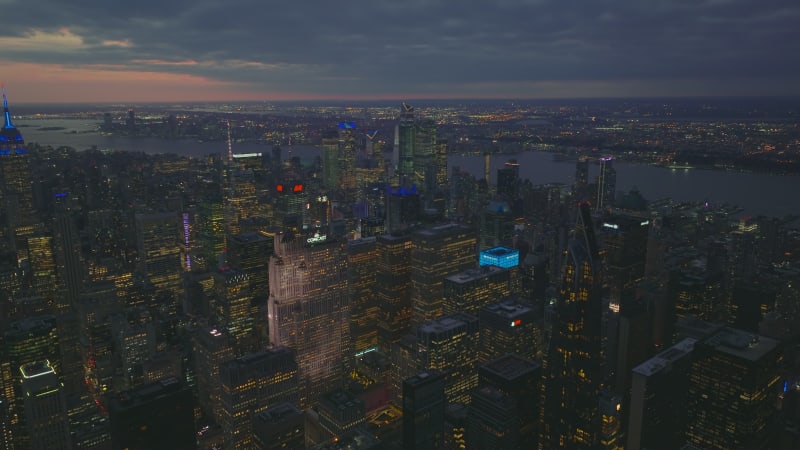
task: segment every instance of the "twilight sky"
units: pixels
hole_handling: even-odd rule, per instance
[[[0,13],[5,17],[0,32],[0,76],[13,102],[128,102],[229,100],[473,98],[524,98],[718,95],[800,95],[800,3],[796,0],[563,0],[302,0],[278,2],[267,0],[143,0],[129,1],[89,0],[0,0]]]

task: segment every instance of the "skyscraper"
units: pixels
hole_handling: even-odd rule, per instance
[[[412,323],[417,325],[436,318],[442,315],[444,298],[443,286],[445,277],[475,267],[477,263],[476,235],[474,229],[462,224],[446,224],[423,229],[413,232],[412,237],[411,268],[413,316]]]
[[[139,263],[139,270],[152,284],[156,289],[168,291],[174,294],[176,303],[182,297],[181,272],[181,247],[179,243],[179,215],[174,212],[166,212],[150,214],[136,214],[136,232]]]
[[[611,157],[604,157],[599,159],[600,167],[597,184],[597,195],[595,207],[599,211],[613,206],[614,204],[616,192],[616,171],[613,167]]]
[[[552,448],[558,446],[577,448],[591,448],[599,443],[601,422],[598,410],[600,390],[602,385],[603,365],[601,347],[602,297],[598,249],[589,204],[580,202],[575,229],[567,249],[557,308],[557,315],[546,363],[545,398],[542,411],[543,426],[541,431],[540,448]]]
[[[24,397],[25,422],[32,450],[68,450],[72,448],[67,413],[67,406],[64,389],[49,361],[38,361],[19,367]]]
[[[421,324],[417,330],[418,354],[420,367],[427,369],[434,369],[443,373],[445,378],[445,392],[448,402],[469,403],[471,390],[477,387],[478,380],[476,362],[478,357],[476,350],[479,344],[479,332],[478,317],[460,312],[449,315]]]
[[[662,450],[677,448],[685,442],[686,417],[685,413],[692,354],[696,340],[691,338],[686,338],[648,360],[635,367],[632,371],[632,383],[629,419],[627,433],[626,449],[631,450],[651,449]]]
[[[480,309],[488,304],[511,295],[511,270],[493,266],[484,266],[477,269],[470,269],[444,277],[443,292],[444,299],[443,308],[443,314],[450,314],[461,311],[476,315]]]
[[[687,420],[686,438],[689,443],[704,449],[729,449],[736,448],[759,449],[772,448],[774,435],[770,426],[776,415],[776,399],[782,387],[779,383],[783,356],[779,341],[726,327],[706,339],[695,344],[694,353],[689,379],[688,401],[686,410]]]
[[[0,248],[7,245],[10,250],[25,250],[24,240],[39,228],[35,216],[31,175],[28,160],[28,152],[23,137],[12,121],[4,88],[3,87],[4,125],[0,131],[0,214],[4,226],[8,225],[3,234],[7,237],[7,242],[0,242]]]
[[[298,365],[293,351],[285,347],[277,347],[269,350],[248,354],[220,365],[221,395],[221,404],[220,423],[224,436],[225,448],[234,449],[246,449],[252,447],[252,420],[254,415],[264,411],[269,407],[285,402],[298,402]]]
[[[378,331],[378,343],[382,352],[389,354],[393,344],[398,342],[403,335],[409,332],[411,325],[412,310],[411,299],[411,256],[412,242],[409,235],[396,235],[386,234],[377,237],[376,242],[378,257],[375,267],[376,275],[376,295],[379,306]]]
[[[469,448],[508,450],[520,450],[521,446],[520,433],[521,421],[517,403],[511,396],[496,387],[489,385],[476,389],[473,393],[468,415],[466,443]],[[529,405],[518,405],[523,408]]]
[[[414,146],[416,141],[415,137],[416,133],[414,107],[402,102],[399,121],[395,131],[395,150],[394,159],[396,174],[399,186],[409,188],[414,184]]]
[[[445,379],[440,372],[433,370],[427,370],[419,373],[403,381],[403,417],[402,422],[404,450],[438,450],[443,448],[444,436],[444,420],[446,400],[444,390]]]
[[[513,297],[510,297],[484,305],[478,312],[481,329],[479,353],[479,361],[487,361],[511,353],[519,355],[532,361],[538,359],[539,355],[543,353],[542,345],[538,331],[537,314],[532,306]]]
[[[378,251],[375,237],[347,241],[349,285],[351,298],[351,334],[355,353],[377,348],[378,321],[379,309],[376,293],[376,265],[378,258]]]
[[[301,394],[300,406],[313,405],[321,394],[339,387],[350,366],[352,355],[352,347],[350,331],[350,302],[346,254],[343,242],[323,235],[304,237],[282,233],[275,236],[275,254],[270,260],[269,268],[271,293],[268,304],[270,344],[290,347],[296,351],[301,381]]]

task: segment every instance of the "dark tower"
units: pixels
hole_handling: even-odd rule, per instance
[[[600,264],[597,244],[592,223],[589,203],[580,203],[575,231],[569,243],[563,268],[560,294],[546,368],[545,395],[542,412],[543,423],[540,448],[568,447],[573,448],[591,448],[599,442],[600,421],[598,406],[603,370],[601,347],[601,324],[602,320]]]

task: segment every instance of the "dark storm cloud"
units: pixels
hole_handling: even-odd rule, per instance
[[[18,40],[0,40],[0,59],[79,65],[95,64],[117,68],[177,72],[251,84],[268,89],[337,94],[376,94],[398,92],[438,92],[465,84],[521,83],[542,80],[587,80],[591,81],[688,79],[704,81],[747,79],[794,79],[798,70],[800,6],[796,1],[706,0],[495,1],[459,0],[354,1],[336,2],[316,0],[278,2],[249,0],[211,1],[161,1],[113,2],[96,0],[0,2],[5,18],[0,39],[24,38],[36,30],[40,33],[68,33],[83,40],[80,46],[34,48],[10,45]]]

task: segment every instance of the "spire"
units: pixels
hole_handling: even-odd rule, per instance
[[[3,83],[2,88],[2,92],[3,102],[5,121],[4,128],[8,129],[15,128],[11,120],[6,94],[5,87]]]

